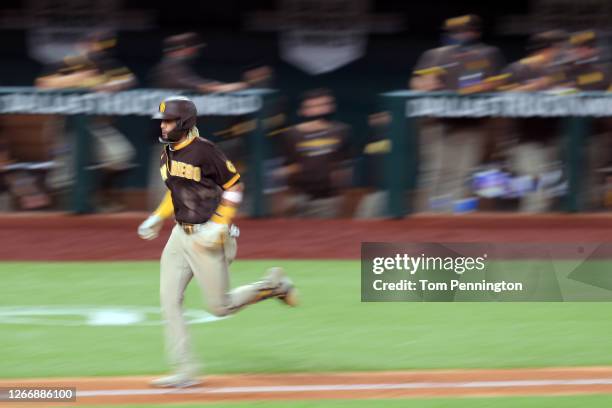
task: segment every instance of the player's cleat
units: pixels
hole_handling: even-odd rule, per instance
[[[285,282],[283,284],[283,291],[281,295],[278,295],[278,299],[289,306],[293,307],[298,306],[299,302],[299,297],[298,292],[291,280],[289,278],[285,278]]]
[[[188,374],[180,373],[176,373],[170,375],[155,379],[150,382],[150,386],[158,388],[186,388],[195,386],[203,384],[201,380]]]
[[[279,267],[273,267],[268,270],[266,278],[274,287],[274,296],[286,304],[293,307],[297,306],[299,302],[298,293],[291,279],[287,277],[283,269]]]

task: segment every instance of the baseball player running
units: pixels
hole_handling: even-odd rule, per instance
[[[152,385],[158,387],[186,387],[198,384],[197,376],[199,368],[192,353],[182,307],[185,289],[194,276],[207,300],[209,312],[217,316],[226,316],[236,312],[248,305],[270,298],[277,298],[291,306],[297,305],[297,294],[293,284],[280,268],[271,268],[261,281],[229,290],[229,276],[228,267],[236,255],[238,230],[231,222],[242,199],[243,186],[236,168],[213,143],[199,136],[196,121],[197,112],[194,103],[186,97],[174,96],[163,101],[153,118],[161,120],[161,133],[160,142],[165,145],[161,158],[161,175],[169,190],[159,206],[138,228],[138,235],[147,241],[157,237],[164,220],[174,214],[176,223],[161,256],[160,293],[161,308],[165,323],[166,351],[174,372],[170,375],[152,381]]]

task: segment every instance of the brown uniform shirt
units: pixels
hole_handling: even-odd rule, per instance
[[[214,143],[196,136],[190,143],[176,150],[166,147],[161,157],[160,170],[164,181],[171,193],[175,214],[176,221],[181,223],[200,224],[208,221],[220,203],[222,191],[231,187],[239,181],[240,176],[233,165]]]
[[[549,87],[564,86],[567,84],[569,78],[566,65],[562,63],[544,64],[537,64],[536,61],[537,56],[524,58],[513,63],[504,69],[503,73],[507,75],[504,87],[511,90],[515,87],[529,84],[529,82],[542,78],[547,78],[549,81]]]
[[[51,74],[66,75],[73,74],[84,71],[95,71],[96,78],[92,79],[91,84],[85,84],[92,86],[99,85],[116,80],[126,79],[128,77],[134,81],[135,79],[131,71],[117,60],[108,52],[92,52],[90,53],[67,57],[60,63],[53,64],[46,69],[42,76]]]
[[[469,46],[461,46],[453,45],[436,48],[426,51],[419,59],[414,69],[414,75],[436,74],[441,82],[443,90],[450,90],[465,93],[477,92],[478,87],[489,78],[498,74],[504,64],[504,59],[500,51],[495,47],[480,43]],[[488,119],[470,118],[445,118],[441,121],[449,129],[455,129],[469,127],[481,127]]]
[[[189,60],[183,58],[164,56],[158,65],[154,67],[150,75],[150,79],[155,87],[165,89],[172,89],[199,90],[200,86],[214,83],[215,81],[201,77],[194,71],[190,64]]]
[[[426,51],[419,59],[414,69],[415,74],[437,73],[443,85],[443,89],[469,93],[470,89],[476,87],[488,78],[497,75],[503,66],[504,60],[499,50],[495,47],[480,43],[465,47],[452,45],[437,48]]]
[[[561,65],[540,65],[534,64],[533,57],[529,57],[517,61],[509,65],[504,71],[507,76],[505,88],[509,90],[522,85],[526,85],[535,80],[547,77],[551,82],[550,88],[567,82],[567,74]],[[559,136],[561,124],[559,118],[548,118],[535,117],[531,118],[518,118],[514,120],[518,133],[518,139],[522,142],[547,142],[555,139]]]
[[[574,87],[582,91],[604,91],[609,89],[612,78],[608,67],[601,63],[595,62],[584,62],[578,61],[569,68],[569,75],[572,81]]]
[[[342,161],[349,158],[347,142],[349,138],[349,128],[346,124],[333,121],[328,129],[307,133],[299,130],[299,127],[292,127],[285,135],[283,140],[288,164],[296,164],[300,165],[300,171],[291,177],[289,181],[291,186],[315,198],[331,197],[337,194],[337,188],[332,179],[332,172],[339,168]]]
[[[569,69],[569,74],[573,86],[581,91],[604,91],[611,90],[612,75],[608,66],[600,62],[596,61],[591,62],[585,61],[578,61],[571,65]],[[609,133],[612,126],[612,123],[609,118],[593,119],[593,134]]]

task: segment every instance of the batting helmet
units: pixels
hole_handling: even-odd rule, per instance
[[[176,120],[176,128],[167,134],[167,139],[160,138],[161,143],[176,143],[188,132],[196,125],[197,110],[195,104],[188,98],[181,96],[173,96],[166,99],[160,103],[158,111],[153,115],[153,119],[166,120]]]

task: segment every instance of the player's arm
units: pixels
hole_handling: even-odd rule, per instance
[[[243,82],[225,83],[217,82],[213,84],[208,84],[204,86],[203,92],[210,93],[222,93],[233,92],[245,89],[249,86],[247,83]]]
[[[142,239],[151,240],[157,237],[163,225],[163,221],[174,213],[174,209],[170,192],[168,190],[157,209],[138,227],[138,234]]]
[[[208,247],[215,247],[222,244],[230,228],[232,221],[236,214],[243,197],[243,185],[240,180],[240,175],[237,171],[232,162],[227,159],[220,150],[215,147],[209,151],[206,166],[203,170],[203,174],[209,174],[212,180],[223,189],[220,203],[205,226],[198,234],[198,239],[201,244]]]
[[[133,87],[137,85],[137,79],[131,71],[125,67],[114,67],[114,68],[103,71],[102,77],[103,79],[100,84],[94,87],[94,90],[106,92],[118,92]]]
[[[215,183],[223,190],[220,203],[213,214],[210,219],[211,222],[223,225],[229,225],[234,217],[242,200],[244,187],[241,181],[241,177],[233,163],[215,146],[209,153],[208,168],[204,169],[204,174],[209,174]]]
[[[84,70],[66,74],[53,74],[40,77],[36,79],[35,84],[36,88],[47,89],[70,88],[78,88],[83,87],[90,82],[95,76],[95,70]]]
[[[409,82],[409,88],[414,90],[425,91],[434,91],[439,90],[443,88],[443,83],[441,79],[446,73],[444,69],[440,67],[432,67],[424,69],[415,70],[412,77]]]
[[[173,203],[171,194],[169,190],[168,190],[165,195],[161,202],[157,208],[152,214],[155,215],[163,219],[165,219],[173,215],[174,211]]]
[[[442,53],[441,49],[437,48],[425,52],[419,59],[413,70],[412,75],[408,83],[408,87],[413,90],[422,91],[433,91],[440,90],[444,88],[443,78],[446,74],[446,70],[440,65],[440,57]]]
[[[198,234],[199,241],[203,246],[215,248],[224,242],[226,236],[230,230],[230,226],[240,204],[242,200],[243,192],[243,183],[237,182],[231,186],[225,188],[219,205],[209,220]]]
[[[215,223],[225,225],[229,225],[234,217],[242,200],[244,187],[241,182],[237,182],[237,183],[226,189],[222,194],[220,203],[210,220]]]

